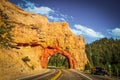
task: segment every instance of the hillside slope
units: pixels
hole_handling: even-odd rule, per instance
[[[90,65],[91,67],[98,66],[105,68],[109,73],[110,70],[110,68],[113,74],[117,74],[118,70],[120,73],[120,40],[117,40],[104,38],[99,40],[98,40],[90,44],[87,44],[86,47],[86,51],[88,58],[90,62]]]
[[[84,38],[81,36],[77,36],[70,31],[69,24],[66,22],[49,22],[47,18],[44,16],[28,12],[26,12],[20,8],[15,5],[11,3],[6,0],[0,0],[0,29],[1,27],[0,37],[1,41],[0,46],[0,80],[12,80],[17,78],[23,76],[40,72],[43,69],[41,65],[41,57],[45,51],[47,49],[58,48],[63,51],[66,52],[68,52],[71,53],[66,56],[73,55],[69,57],[71,58],[69,59],[73,59],[73,57],[76,64],[76,66],[75,64],[76,69],[83,70],[87,62],[87,58],[85,52],[85,45]],[[11,25],[13,26],[15,27],[11,27]],[[5,30],[9,29],[8,30],[8,31]],[[56,46],[57,43],[57,48]],[[8,44],[9,42],[9,46]]]

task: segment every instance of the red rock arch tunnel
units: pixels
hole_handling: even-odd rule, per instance
[[[44,52],[41,57],[41,64],[42,68],[47,68],[48,60],[49,57],[53,55],[58,53],[63,55],[67,57],[69,61],[70,69],[76,69],[76,61],[75,60],[70,53],[70,52],[63,50],[62,49],[57,47],[58,48],[48,47],[44,50]]]
[[[49,47],[49,46],[46,48],[42,47],[44,48],[44,52],[41,57],[40,59],[42,68],[47,68],[48,58],[53,55],[59,53],[65,56],[65,58],[66,56],[69,61],[69,65],[71,69],[76,69],[76,61],[74,57],[73,59],[73,57],[69,51],[66,51],[59,47],[58,41],[53,47]],[[41,45],[36,42],[31,42],[29,43],[17,43],[17,46],[25,46],[23,47],[28,46],[34,47],[37,46],[43,46]]]

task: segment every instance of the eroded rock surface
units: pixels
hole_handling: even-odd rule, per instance
[[[26,12],[20,8],[15,5],[11,3],[6,0],[0,0],[0,11],[1,11],[8,16],[10,24],[14,25],[15,27],[12,29],[11,34],[13,34],[13,39],[12,44],[17,47],[15,47],[8,49],[0,48],[0,80],[7,80],[19,78],[19,77],[27,75],[36,73],[40,71],[47,66],[47,58],[54,54],[59,52],[67,57],[68,57],[71,67],[70,68],[82,70],[84,70],[85,66],[85,65],[87,62],[87,58],[85,52],[85,42],[83,37],[81,36],[77,36],[70,31],[69,24],[66,22],[49,22],[47,18],[44,16],[43,16],[28,12]]]

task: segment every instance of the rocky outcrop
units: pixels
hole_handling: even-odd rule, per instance
[[[85,52],[85,45],[84,38],[81,36],[77,36],[70,31],[69,24],[66,22],[49,22],[48,19],[44,16],[43,16],[28,12],[26,12],[20,8],[15,5],[11,3],[6,0],[0,0],[0,11],[1,11],[8,16],[9,20],[8,19],[9,23],[15,26],[12,30],[11,32],[13,41],[12,40],[12,45],[14,46],[16,46],[9,49],[0,48],[0,76],[1,80],[13,79],[23,76],[36,73],[40,71],[44,68],[46,68],[47,64],[48,57],[49,57],[59,52],[60,53],[67,57],[69,59],[70,67],[71,68],[82,70],[84,70],[85,65],[87,62],[87,58]]]

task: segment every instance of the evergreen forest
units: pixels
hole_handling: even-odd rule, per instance
[[[105,69],[110,75],[110,73],[114,75],[116,75],[120,73],[120,39],[115,39],[109,38],[111,39],[106,38],[102,38],[102,39],[94,41],[94,42],[90,44],[86,44],[86,53],[89,60],[89,62],[86,66],[86,69],[89,70],[93,67],[101,67]]]

